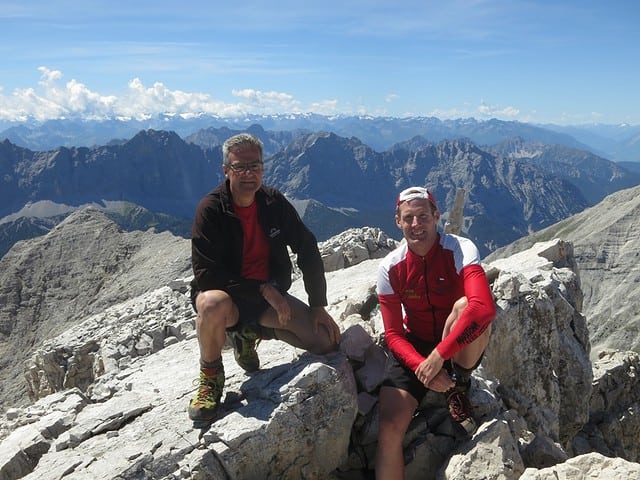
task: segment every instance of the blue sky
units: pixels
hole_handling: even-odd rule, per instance
[[[184,115],[201,112],[225,116],[252,113],[314,112],[324,114],[364,114],[378,116],[436,116],[440,118],[492,118],[554,124],[617,123],[640,124],[640,5],[639,1],[410,0],[240,1],[146,1],[1,0],[0,7],[0,120],[81,116],[92,117],[139,117],[164,111]]]

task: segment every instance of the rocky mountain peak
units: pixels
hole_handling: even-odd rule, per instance
[[[24,373],[34,397],[40,397],[33,405],[9,409],[0,424],[0,475],[5,479],[42,480],[72,478],[78,480],[160,478],[270,478],[356,480],[371,475],[376,442],[377,390],[383,377],[386,356],[380,345],[383,324],[374,303],[377,259],[352,253],[341,258],[361,259],[327,274],[330,314],[337,320],[343,333],[339,351],[325,356],[310,355],[277,341],[264,341],[257,348],[264,368],[249,377],[233,361],[233,352],[227,347],[223,352],[226,376],[221,418],[206,430],[193,429],[185,413],[193,389],[189,372],[197,371],[197,346],[187,289],[188,277],[179,278],[97,312],[40,345],[25,364]],[[428,394],[406,436],[407,478],[524,479],[553,478],[571,470],[587,477],[597,470],[602,475],[624,474],[627,479],[640,474],[637,424],[631,414],[640,388],[630,373],[640,368],[640,356],[629,353],[604,353],[594,369],[588,360],[589,344],[585,318],[579,311],[580,287],[571,244],[554,239],[513,257],[485,266],[498,306],[493,335],[481,368],[474,373],[471,394],[481,426],[470,440],[454,429],[441,394]],[[355,229],[324,245],[322,251],[351,250],[350,245],[390,246],[380,231]],[[304,298],[304,285],[297,279],[290,293]],[[154,257],[166,262],[166,251]]]
[[[159,286],[158,284],[187,274],[190,270],[190,248],[189,241],[166,232],[157,234],[152,231],[124,232],[99,209],[89,207],[73,213],[44,236],[17,243],[0,261],[0,397],[17,401],[24,397],[25,385],[21,383],[13,384],[7,380],[13,378],[33,345],[63,331],[87,315],[103,310],[109,306]]]
[[[171,131],[150,129],[140,131],[130,139],[127,143],[134,147],[138,145],[148,143],[148,142],[167,145],[172,142],[177,142],[182,143],[183,141],[175,132]]]

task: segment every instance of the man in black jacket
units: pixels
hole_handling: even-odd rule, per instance
[[[224,385],[224,371],[221,354],[227,331],[232,340],[236,362],[248,372],[258,370],[260,366],[255,344],[261,339],[277,339],[319,355],[336,349],[340,336],[339,328],[324,308],[327,304],[324,268],[315,237],[303,223],[291,203],[276,189],[262,185],[263,167],[263,149],[260,140],[248,134],[239,134],[228,139],[223,146],[223,171],[227,180],[204,197],[198,205],[192,228],[192,262],[194,277],[191,287],[192,303],[197,313],[196,326],[200,351],[199,388],[189,406],[189,417],[195,421],[207,421],[215,418]],[[292,267],[287,246],[297,255],[297,263],[302,272],[309,305],[288,294],[291,283]]]

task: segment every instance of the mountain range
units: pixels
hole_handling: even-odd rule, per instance
[[[150,117],[144,120],[116,119],[91,120],[87,119],[64,119],[41,122],[18,122],[0,121],[0,139],[6,138],[16,145],[35,150],[51,150],[61,146],[71,147],[103,145],[125,141],[141,130],[167,130],[174,131],[184,138],[199,134],[201,130],[216,129],[247,130],[253,125],[261,125],[264,129],[272,131],[303,132],[330,131],[347,138],[354,136],[377,151],[384,151],[397,143],[405,141],[417,136],[422,136],[435,143],[445,140],[466,138],[479,145],[492,145],[514,137],[521,137],[528,141],[556,144],[589,151],[604,158],[618,162],[640,162],[640,126],[595,124],[572,126],[564,126],[549,124],[540,125],[494,119],[478,120],[474,118],[444,119],[433,117],[409,117],[405,118],[362,116],[326,116],[314,114],[249,115],[239,118],[234,118],[205,115],[192,115],[187,118],[180,116],[164,114]]]
[[[329,131],[308,132],[302,128],[291,131],[268,131],[258,124],[247,128],[265,143],[265,182],[282,190],[292,201],[305,221],[322,241],[350,227],[374,226],[399,237],[392,214],[398,191],[412,185],[427,185],[437,197],[445,222],[458,190],[465,190],[466,200],[462,233],[475,240],[484,255],[530,233],[551,225],[596,203],[612,192],[640,184],[640,174],[587,151],[513,136],[497,144],[482,147],[468,139],[454,139],[435,142],[424,136],[415,136],[380,152],[354,136],[344,137]],[[61,147],[46,151],[34,151],[17,145],[6,139],[0,143],[0,240],[0,254],[4,254],[16,241],[43,233],[75,209],[88,204],[99,206],[124,228],[169,230],[178,235],[188,236],[191,218],[198,200],[222,180],[221,142],[239,130],[210,127],[183,139],[174,131],[142,130],[128,140],[95,147]],[[523,134],[533,128],[520,129]]]
[[[147,468],[153,454],[121,454],[116,445],[132,445],[132,438],[154,451],[169,451],[167,465],[185,477],[192,456],[175,468],[175,451],[169,440],[149,439],[139,432],[163,431],[171,438],[184,438],[157,421],[166,417],[177,423],[182,410],[152,410],[129,438],[126,426],[135,425],[137,413],[121,416],[116,404],[107,397],[124,398],[127,408],[140,406],[121,392],[158,396],[147,380],[152,367],[164,373],[163,383],[188,384],[183,364],[174,370],[182,382],[166,382],[166,366],[179,355],[196,352],[191,344],[167,341],[193,315],[185,295],[190,273],[189,226],[196,201],[221,180],[221,144],[228,136],[247,129],[261,138],[265,145],[265,178],[291,199],[321,241],[352,226],[381,227],[388,234],[400,237],[392,217],[397,192],[410,184],[428,185],[434,192],[446,221],[458,191],[465,191],[463,234],[475,239],[506,309],[533,307],[528,329],[503,317],[497,344],[510,352],[495,364],[513,367],[513,382],[543,396],[556,397],[566,410],[563,418],[578,422],[580,414],[590,414],[591,427],[576,437],[587,452],[606,436],[605,460],[631,451],[637,462],[637,356],[598,376],[602,390],[596,387],[597,364],[627,350],[640,351],[640,163],[616,163],[587,149],[568,129],[545,139],[530,137],[533,127],[519,130],[514,122],[469,122],[469,127],[509,131],[508,136],[491,137],[491,142],[466,137],[435,139],[436,129],[431,134],[416,134],[381,148],[390,137],[380,134],[379,143],[362,140],[369,137],[310,127],[316,119],[294,129],[264,129],[270,125],[253,124],[240,128],[228,123],[187,133],[168,129],[141,129],[131,136],[124,133],[98,146],[59,146],[38,151],[6,139],[0,143],[0,412],[8,406],[25,405],[27,389],[20,378],[55,377],[61,369],[82,382],[85,372],[78,367],[99,349],[102,363],[121,357],[119,380],[123,383],[112,391],[113,384],[95,384],[93,410],[101,423],[87,422],[87,433],[111,441],[112,457],[95,455],[109,465],[110,458],[129,458]],[[0,478],[18,462],[32,470],[34,457],[55,458],[57,449],[75,450],[63,441],[85,438],[78,421],[43,408],[46,424],[27,408],[9,410],[32,433],[57,440],[26,444],[26,436],[0,449],[0,458],[16,448],[16,460],[0,466]],[[566,245],[575,279],[548,265],[529,273],[524,251],[536,242],[552,241],[559,255]],[[370,285],[375,269],[367,270],[365,283],[346,270],[344,287],[337,288],[348,311],[373,316]],[[533,421],[538,414],[553,424],[551,410],[538,410],[525,397],[509,393],[507,378],[500,378],[498,389],[511,416],[494,423],[507,430],[519,430],[515,412]],[[573,370],[571,334],[590,350],[594,367],[593,391],[589,409],[578,410],[571,401],[585,401],[592,381]],[[534,354],[526,348],[534,340],[545,344],[563,343],[557,337],[555,318],[574,320],[567,323],[566,354],[551,365],[547,355]],[[59,473],[43,460],[33,478],[48,470],[52,478],[80,475],[81,466],[101,463],[87,457],[72,464],[62,458]],[[559,462],[551,445],[526,436],[514,436],[547,461]],[[90,323],[84,345],[55,341],[56,336]],[[159,346],[167,355],[149,360],[149,370],[128,358]],[[523,273],[501,280],[498,266],[503,258],[522,268]],[[95,332],[113,322],[119,327],[104,338],[128,338],[116,346],[103,341]],[[462,455],[482,463],[487,455],[485,446],[502,443],[483,437],[478,452]],[[36,349],[47,352],[47,363],[28,371],[28,360]],[[185,391],[162,391],[183,409],[187,402]],[[346,284],[366,292],[366,303],[348,295]],[[134,335],[136,321],[149,314],[147,331]],[[497,455],[497,465],[507,470],[513,467],[503,460],[519,457]],[[242,433],[242,440],[263,441],[261,434]],[[191,434],[193,452],[207,452]],[[166,298],[183,299],[180,309]],[[76,451],[88,453],[90,440]],[[612,417],[599,424],[606,410]],[[176,322],[175,332],[163,322]],[[567,385],[581,386],[573,394]],[[159,287],[168,297],[154,294]],[[131,479],[140,472],[131,467]]]

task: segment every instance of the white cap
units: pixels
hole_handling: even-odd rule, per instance
[[[398,206],[402,203],[408,201],[416,199],[425,199],[430,201],[434,208],[438,208],[432,193],[424,187],[410,187],[400,192],[398,197],[396,206]]]

